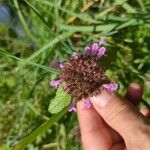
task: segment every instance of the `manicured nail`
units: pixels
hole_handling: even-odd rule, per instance
[[[103,91],[100,95],[96,96],[94,96],[91,98],[91,102],[93,102],[100,107],[104,107],[108,104],[111,99],[112,101],[111,96],[112,94],[109,93],[105,91]]]

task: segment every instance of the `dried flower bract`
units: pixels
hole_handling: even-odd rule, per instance
[[[81,55],[76,57],[72,56],[69,60],[64,63],[64,67],[61,72],[60,75],[60,79],[64,88],[64,90],[68,93],[72,95],[72,97],[78,100],[99,94],[101,90],[103,84],[107,84],[110,83],[104,72],[103,67],[98,64],[96,59],[92,56]]]

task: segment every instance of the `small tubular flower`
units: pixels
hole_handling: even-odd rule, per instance
[[[97,58],[99,58],[103,56],[105,56],[106,49],[104,48],[106,47],[101,47],[98,51]]]
[[[51,65],[53,68],[62,69],[64,66],[62,62],[60,61],[55,61],[51,63]]]
[[[118,88],[118,84],[114,83],[110,83],[108,84],[104,84],[103,86],[107,91],[111,93],[112,92],[116,91]]]
[[[99,42],[99,44],[100,46],[105,44],[105,42],[106,42],[104,38],[101,38]]]
[[[96,55],[98,53],[98,49],[99,47],[98,43],[93,43],[91,47],[91,49],[92,55]]]
[[[58,88],[59,84],[60,84],[61,80],[53,80],[50,82],[50,86],[54,88]]]
[[[92,104],[89,98],[85,99],[85,107],[88,109],[90,109],[92,105]]]
[[[75,104],[71,103],[73,104],[70,104],[68,111],[71,112],[76,112],[76,109]]]
[[[87,45],[84,49],[84,55],[90,55],[91,53],[91,48],[88,46]]]

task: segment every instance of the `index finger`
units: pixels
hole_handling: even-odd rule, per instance
[[[112,139],[110,134],[109,133],[109,132],[104,124],[103,120],[100,116],[95,110],[92,106],[90,109],[86,109],[84,103],[83,99],[82,101],[77,102],[77,111],[80,127],[81,133],[81,137],[84,149],[85,150],[99,150],[100,148],[104,150],[109,150],[112,144]]]

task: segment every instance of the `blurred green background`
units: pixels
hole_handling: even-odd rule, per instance
[[[106,45],[109,52],[109,57],[115,58],[109,67],[108,76],[112,77],[115,81],[119,82],[120,87],[118,92],[123,95],[127,86],[131,82],[136,81],[144,85],[144,91],[143,100],[150,105],[150,17],[150,1],[146,0],[85,0],[1,0],[0,3],[0,86],[0,149],[5,150],[11,149],[12,146],[16,144],[22,139],[28,135],[33,135],[32,133],[35,129],[39,129],[43,123],[49,120],[53,115],[48,112],[48,105],[55,95],[55,91],[49,87],[49,81],[56,75],[56,71],[49,67],[51,61],[59,59],[63,60],[71,55],[74,51],[79,52],[83,50],[84,46],[90,42],[97,41],[102,37],[106,38],[108,43]],[[54,125],[50,127],[42,129],[42,134],[37,130],[37,135],[32,143],[30,139],[26,147],[27,150],[43,150],[47,149],[54,150],[78,150],[82,149],[80,142],[80,138],[76,113],[67,113],[63,116],[59,115],[59,123],[57,117],[49,122]]]

